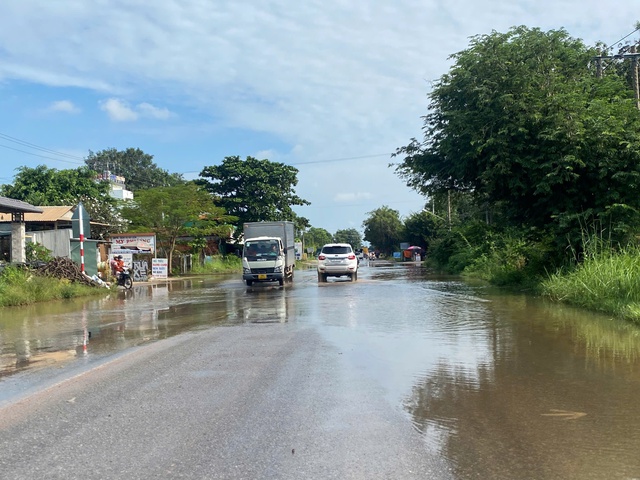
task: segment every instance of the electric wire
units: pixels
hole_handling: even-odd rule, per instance
[[[312,164],[325,163],[344,161],[355,160],[385,156],[386,157],[390,157],[393,153],[383,153],[379,154],[374,154],[361,156],[330,159],[319,160],[315,161],[299,162],[293,162],[288,165],[292,165],[291,166]]]
[[[77,165],[85,162],[82,158],[42,147],[32,143],[1,133],[0,138],[9,139],[15,143],[39,150],[45,152],[50,152],[57,155],[63,155],[67,157],[82,160],[83,162],[60,159],[34,153],[19,149],[6,145],[0,144],[1,147],[16,151],[37,157],[55,161]],[[343,157],[309,161],[293,162],[286,164],[292,166],[318,164],[347,161],[358,160],[380,157],[390,157],[392,153],[381,153],[350,157]],[[311,206],[300,206],[314,209],[318,209],[335,208],[335,205],[315,205]],[[361,203],[359,204],[342,204],[341,207],[345,208],[360,207],[368,205],[367,203]],[[199,174],[202,170],[198,171],[174,172],[183,176],[190,174]],[[401,201],[393,202],[387,202],[392,205],[403,203],[414,203],[410,201]],[[0,177],[4,179],[9,179],[6,177]]]
[[[82,160],[82,162],[76,161],[66,160],[38,154],[19,149],[6,145],[0,144],[1,147],[26,154],[45,159],[77,165],[84,162],[83,158],[49,149],[37,145],[2,133],[0,133],[0,138],[11,141],[18,144],[44,152],[47,152],[68,158]],[[379,154],[374,154],[351,157],[343,157],[311,161],[293,162],[289,163],[290,166],[317,164],[356,160],[380,157],[390,157],[392,153],[381,153]],[[312,205],[308,206],[297,206],[301,208],[322,209],[335,208],[335,205]],[[367,203],[357,203],[355,204],[343,204],[339,206],[342,208],[355,208],[370,205]],[[413,201],[393,201],[385,203],[389,205],[413,203]],[[192,173],[200,174],[200,171],[188,171],[186,172],[175,172],[180,175],[184,175]],[[0,177],[0,179],[9,179],[6,177]]]
[[[640,30],[640,26],[633,31],[625,36],[619,40],[611,44],[610,45],[610,46],[615,45],[621,42],[636,32]]]
[[[12,142],[37,150],[63,157],[69,158],[77,160],[84,161],[84,159],[75,155],[68,154],[63,152],[60,152],[43,147],[2,133],[0,133],[0,138]]]
[[[1,144],[0,147],[9,149],[30,155],[51,160],[78,165],[82,165],[85,159],[74,155],[68,154],[43,147],[33,143],[10,136],[0,132],[0,138],[14,142],[27,147],[72,159],[77,159],[77,161],[70,161],[37,154]],[[291,166],[317,164],[356,160],[380,157],[390,157],[393,153],[379,153],[374,154],[350,157],[344,157],[307,161],[293,162],[287,164]],[[174,172],[182,175],[193,173],[199,173],[199,171],[188,171],[184,172]]]
[[[26,151],[11,147],[6,145],[0,144],[0,147],[6,148],[12,150],[30,155],[38,157],[56,161],[78,165],[79,162],[76,161],[64,160],[38,154]]]

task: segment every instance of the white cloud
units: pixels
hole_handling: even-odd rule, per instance
[[[273,150],[261,150],[256,152],[253,156],[257,159],[261,160],[264,159],[268,159],[271,161],[280,161],[278,157],[279,157],[279,153]]]
[[[159,108],[145,102],[137,105],[137,109],[141,115],[151,118],[163,120],[170,118],[171,114],[167,108]]]
[[[105,111],[111,120],[119,122],[135,121],[142,117],[165,120],[171,117],[171,113],[168,109],[156,107],[148,103],[141,103],[132,108],[127,102],[116,98],[110,98],[100,102],[100,106],[101,110]]]
[[[56,101],[51,104],[47,109],[47,111],[54,112],[62,112],[75,114],[81,111],[74,103],[68,100],[59,100],[61,101]]]
[[[139,115],[124,102],[115,98],[111,98],[104,101],[100,102],[100,106],[101,110],[105,111],[111,120],[120,122],[127,121],[136,121]]]

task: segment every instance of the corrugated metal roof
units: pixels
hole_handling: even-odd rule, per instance
[[[38,207],[43,213],[24,213],[24,222],[54,222],[60,220],[72,221],[73,209],[76,207],[70,206],[43,206]],[[11,215],[6,213],[0,213],[0,222],[11,222]],[[0,209],[1,211],[1,204]]]
[[[9,214],[14,213],[39,212],[38,213],[42,211],[41,208],[37,207],[25,202],[18,200],[6,197],[0,196],[0,212]]]

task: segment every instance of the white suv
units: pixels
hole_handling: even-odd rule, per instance
[[[357,280],[357,275],[358,261],[354,252],[350,244],[342,243],[331,243],[323,246],[318,257],[318,264],[317,268],[318,276],[318,282],[326,282],[328,276],[349,276],[352,282]]]

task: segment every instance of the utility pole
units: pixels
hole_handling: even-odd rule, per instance
[[[451,231],[451,196],[450,194],[451,190],[448,190],[447,200],[448,204],[448,221],[449,231]]]
[[[640,109],[640,83],[638,71],[638,58],[640,58],[640,53],[636,53],[636,47],[632,46],[630,49],[630,53],[608,56],[599,56],[595,57],[596,65],[596,75],[598,78],[602,78],[603,72],[602,60],[607,59],[612,60],[614,59],[631,60],[632,86],[634,92],[637,109]]]
[[[633,85],[637,108],[640,109],[640,88],[638,74],[638,56],[636,53],[636,48],[634,45],[631,49],[631,53],[635,55],[632,58],[632,77]]]

